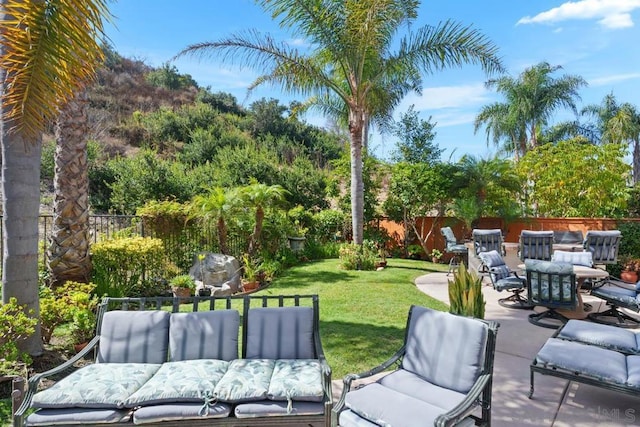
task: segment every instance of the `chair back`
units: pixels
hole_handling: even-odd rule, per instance
[[[511,271],[498,251],[493,250],[486,252],[482,252],[478,255],[484,264],[489,270],[491,280],[494,285],[500,280],[504,279],[511,276]]]
[[[527,291],[529,304],[551,308],[558,308],[575,309],[578,303],[577,299],[576,276],[573,270],[573,265],[566,263],[560,263],[527,259],[525,264],[527,279]]]
[[[236,310],[228,309],[226,310],[219,310],[195,312],[173,313],[170,318],[169,337],[169,352],[171,361],[176,361],[200,359],[213,359],[230,361],[238,358],[238,341],[240,322],[240,313]]]
[[[457,240],[451,228],[449,227],[441,227],[440,231],[442,235],[445,239],[446,246],[446,250],[448,250],[453,246],[457,244]]]
[[[594,264],[613,264],[617,263],[618,250],[621,237],[621,232],[617,230],[612,230],[608,231],[587,231],[584,242],[584,250],[592,253]]]
[[[520,260],[531,259],[543,260],[550,261],[552,256],[554,235],[553,231],[539,231],[523,230],[520,235],[519,244],[519,256]]]
[[[477,319],[459,316],[418,306],[412,306],[409,312],[405,338],[405,353],[402,363],[402,368],[415,374],[438,386],[463,393],[468,392],[480,374],[492,374],[495,348],[495,336],[498,325],[494,322],[487,322]]]
[[[474,229],[472,233],[475,255],[478,256],[482,252],[487,252],[493,250],[495,250],[502,254],[503,239],[501,229]]]
[[[553,262],[559,262],[568,263],[572,265],[575,265],[587,267],[593,267],[593,263],[592,254],[589,252],[575,252],[555,250],[553,254],[552,259]]]
[[[582,231],[578,230],[564,230],[560,231],[553,231],[554,235],[554,243],[561,244],[578,244],[582,245],[584,238]]]

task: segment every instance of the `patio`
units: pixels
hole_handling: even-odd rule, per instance
[[[508,426],[568,426],[595,427],[640,426],[640,396],[635,397],[561,379],[536,374],[534,399],[529,399],[530,375],[529,366],[535,355],[554,331],[530,324],[527,317],[531,312],[527,310],[508,309],[498,305],[497,300],[506,294],[496,292],[486,277],[483,292],[486,302],[486,318],[500,322],[497,341],[492,400],[492,425],[497,427]],[[420,290],[435,298],[448,303],[447,273],[432,273],[417,278],[415,283]],[[583,294],[584,300],[592,304],[595,311],[605,309],[602,300]],[[333,381],[333,393],[335,397],[339,396],[342,386],[340,378]]]

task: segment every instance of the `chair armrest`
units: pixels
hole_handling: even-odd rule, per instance
[[[100,337],[96,336],[79,352],[75,356],[58,366],[44,372],[33,375],[28,381],[28,387],[22,403],[14,415],[14,426],[22,425],[22,418],[30,406],[34,394],[37,392],[38,386],[41,380],[64,371],[71,367],[95,348],[99,341]],[[20,419],[20,422],[15,421]]]
[[[356,374],[354,373],[348,374],[344,377],[343,382],[344,386],[340,397],[334,406],[334,413],[337,414],[341,411],[345,403],[346,395],[351,390],[351,383],[355,380],[370,377],[386,370],[400,359],[405,354],[405,346],[403,345],[393,356],[381,364],[368,371]]]
[[[491,383],[492,376],[489,374],[482,374],[478,378],[463,400],[455,407],[448,412],[440,415],[435,420],[434,425],[438,427],[445,427],[454,426],[471,413],[477,406],[481,404],[480,397],[483,392]]]

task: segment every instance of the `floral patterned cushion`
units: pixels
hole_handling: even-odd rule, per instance
[[[157,364],[115,363],[99,363],[86,366],[76,371],[59,381],[51,387],[35,394],[33,398],[32,407],[37,408],[62,408],[73,407],[96,408],[122,408],[127,398],[137,390],[154,375],[161,365]]]
[[[214,394],[220,401],[233,403],[266,399],[270,381],[275,365],[275,360],[267,359],[238,359],[231,362],[226,373],[218,383],[215,388]]]
[[[323,392],[321,366],[318,360],[308,359],[301,359],[287,360],[281,359],[276,361],[267,396],[270,400],[283,400],[318,401],[322,401],[324,393]]]
[[[152,378],[126,400],[125,407],[132,407],[174,402],[202,402],[213,396],[214,389],[227,370],[229,363],[221,360],[202,359],[198,360],[192,360],[164,363]]]

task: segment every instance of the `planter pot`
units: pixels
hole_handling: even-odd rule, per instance
[[[375,267],[378,268],[383,267],[383,268],[387,266],[387,261],[379,261],[375,263]]]
[[[621,274],[620,278],[624,281],[630,283],[637,283],[638,279],[638,272],[636,271],[622,271]]]
[[[80,343],[74,344],[74,349],[76,353],[78,353],[88,345],[88,342],[84,342]]]
[[[290,249],[295,252],[298,252],[304,250],[304,247],[306,239],[305,237],[288,237]]]
[[[244,292],[247,292],[254,291],[260,287],[260,282],[256,281],[243,281],[242,286]]]
[[[187,298],[191,297],[191,290],[190,288],[178,287],[172,287],[173,296],[179,298],[181,302],[185,300]]]
[[[432,257],[432,263],[436,263],[436,264],[440,262],[440,258],[434,257]]]
[[[211,296],[212,291],[211,290],[210,288],[200,288],[198,291],[198,296]]]

